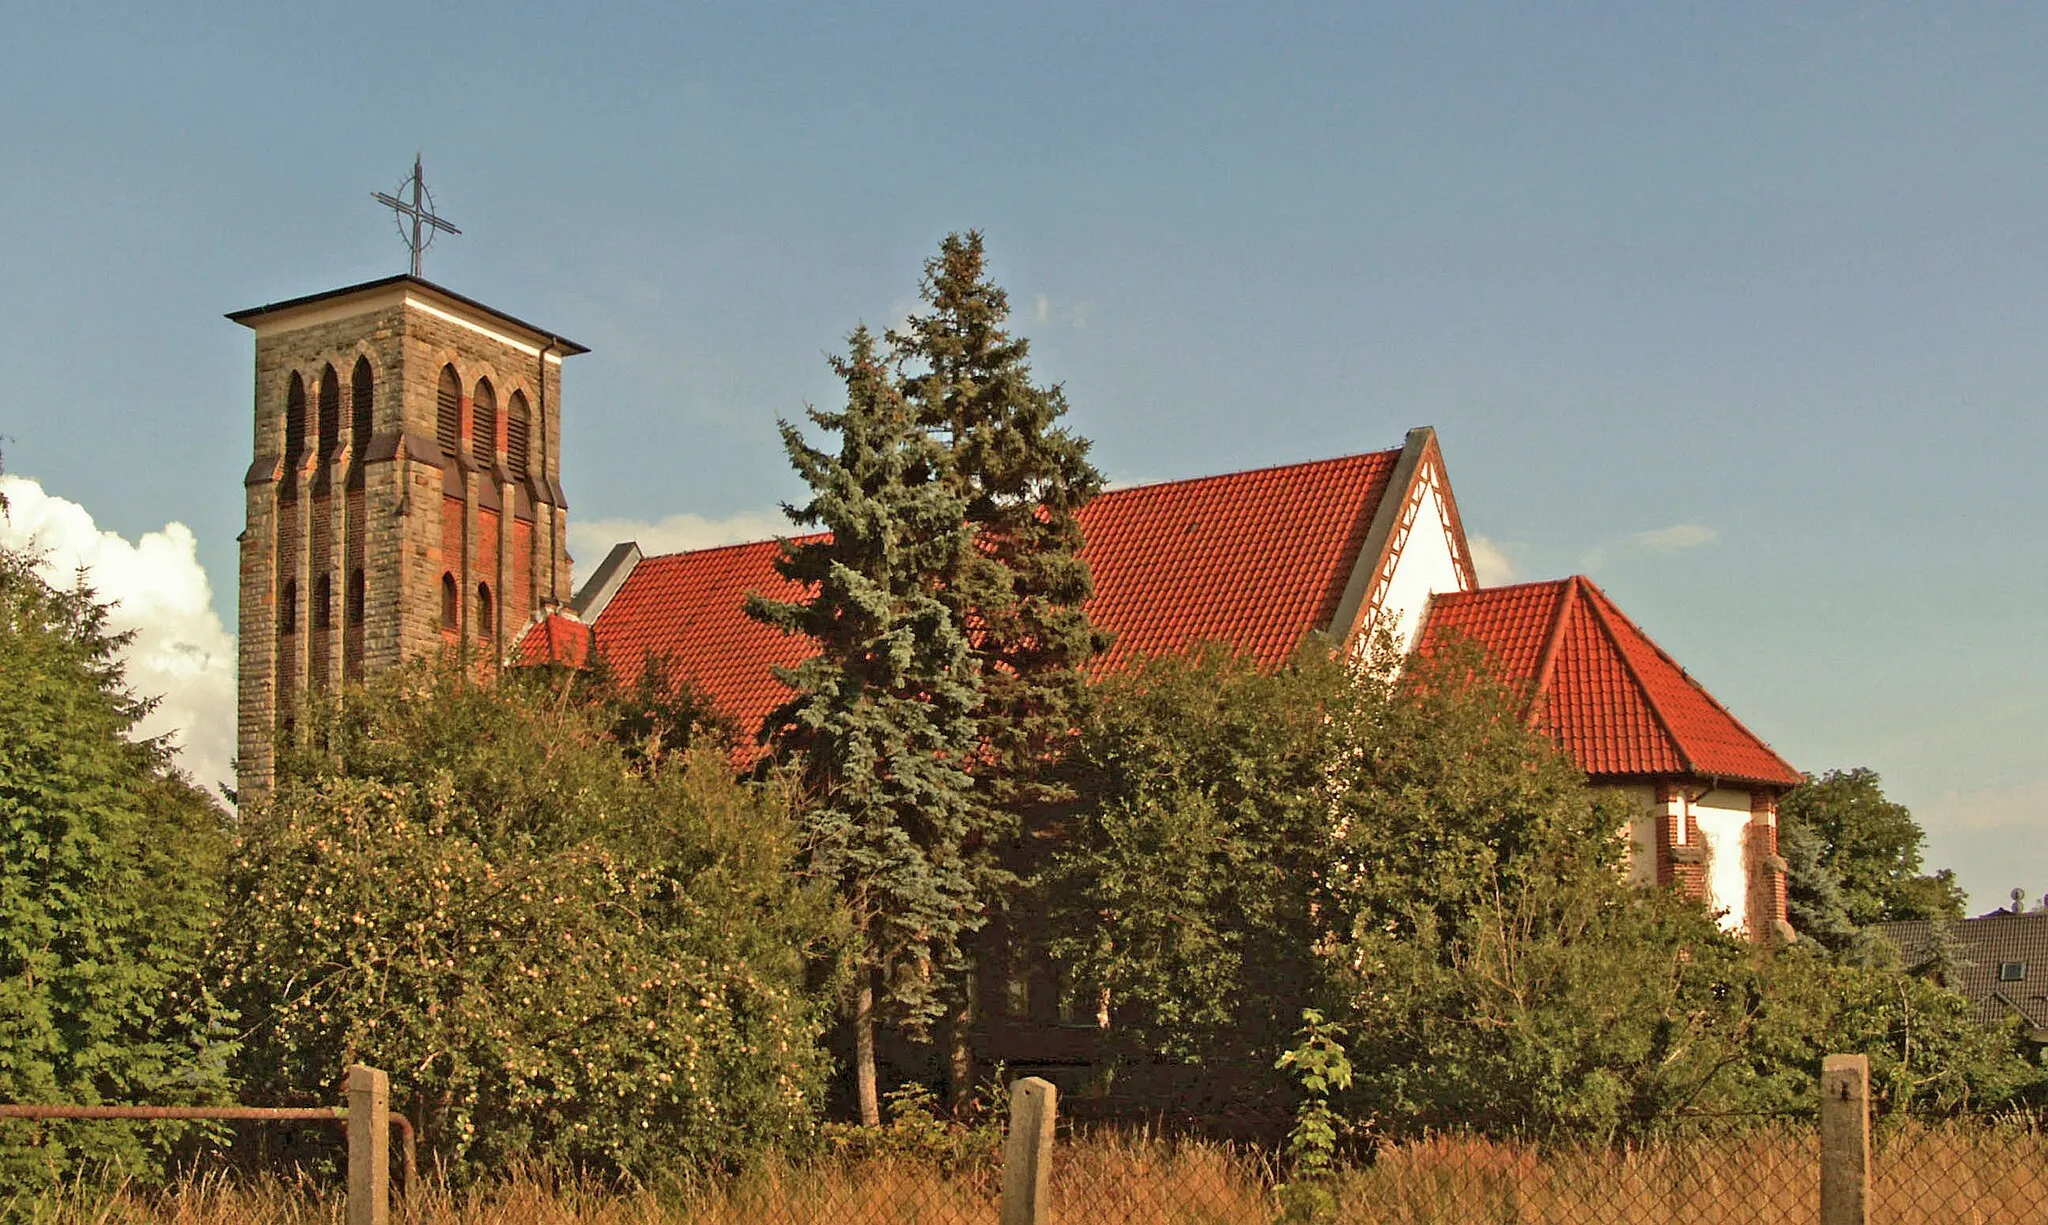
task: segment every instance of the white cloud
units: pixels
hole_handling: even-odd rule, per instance
[[[574,560],[574,581],[580,584],[602,561],[616,543],[636,540],[644,554],[654,555],[771,538],[794,531],[786,516],[778,511],[768,512],[743,512],[724,518],[713,519],[694,514],[676,514],[654,521],[617,518],[582,521],[571,519],[568,531],[569,548]]]
[[[1618,541],[1597,547],[1583,557],[1582,564],[1588,570],[1599,568],[1611,560],[1632,554],[1653,553],[1664,555],[1674,555],[1709,544],[1718,539],[1718,532],[1710,526],[1686,523],[1667,527],[1636,532]]]
[[[235,748],[237,654],[235,642],[213,610],[211,584],[197,559],[195,537],[183,523],[173,522],[132,542],[114,532],[100,530],[84,506],[47,493],[34,479],[5,475],[0,488],[11,508],[0,520],[0,543],[41,553],[44,577],[55,585],[69,586],[81,567],[100,600],[111,604],[110,629],[136,632],[124,655],[127,686],[139,696],[160,698],[157,708],[137,727],[139,736],[170,734],[182,767],[204,788],[233,778],[231,763]]]
[[[1502,546],[1484,536],[1473,536],[1468,538],[1468,544],[1478,584],[1482,587],[1500,586],[1512,583],[1517,577],[1514,565]]]

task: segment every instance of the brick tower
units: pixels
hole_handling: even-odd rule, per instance
[[[568,601],[571,585],[559,464],[560,362],[587,349],[415,276],[402,275],[230,314],[255,332],[254,460],[245,478],[246,524],[240,551],[239,786],[261,790],[272,778],[276,737],[290,735],[295,712],[307,693],[451,647],[493,664],[533,617]]]

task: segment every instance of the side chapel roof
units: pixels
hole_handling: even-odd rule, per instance
[[[1080,520],[1096,592],[1087,607],[1095,624],[1114,635],[1113,645],[1094,663],[1098,671],[1118,670],[1139,656],[1170,653],[1208,639],[1233,643],[1263,666],[1277,665],[1312,631],[1330,631],[1362,564],[1377,565],[1385,548],[1374,537],[1382,501],[1397,480],[1406,487],[1425,453],[1436,463],[1433,431],[1417,430],[1404,448],[1250,471],[1105,491],[1080,512]],[[676,675],[696,683],[748,735],[788,693],[771,668],[793,666],[811,654],[810,644],[747,618],[742,607],[748,592],[788,600],[796,588],[773,571],[778,542],[764,541],[639,559],[594,617],[596,648],[621,673],[635,672],[650,654],[668,657]]]
[[[1459,634],[1482,645],[1507,684],[1527,687],[1527,718],[1552,736],[1586,774],[1595,778],[1696,777],[1789,788],[1802,782],[1802,775],[1743,725],[1623,613],[1589,578],[1579,577],[1437,595],[1434,599],[1417,650],[1430,652]]]
[[[551,613],[541,618],[528,627],[515,647],[513,663],[518,666],[560,665],[579,670],[588,663],[592,639],[592,629],[580,619],[560,613]]]

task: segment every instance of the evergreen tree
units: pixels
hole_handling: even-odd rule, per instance
[[[941,481],[961,499],[976,548],[961,552],[940,596],[966,628],[983,678],[984,700],[976,716],[982,751],[973,763],[978,785],[994,809],[1009,810],[1053,797],[1043,767],[1076,726],[1085,680],[1080,670],[1108,640],[1090,624],[1083,605],[1092,592],[1077,514],[1102,488],[1102,476],[1088,460],[1089,443],[1060,424],[1068,406],[1061,388],[1035,385],[1028,362],[1029,342],[1007,333],[1008,296],[988,280],[981,233],[950,234],[926,266],[920,293],[929,309],[889,336],[904,395],[921,426],[944,444]]]
[[[781,424],[785,448],[814,495],[807,505],[784,508],[797,526],[826,528],[826,537],[785,543],[776,569],[808,594],[788,603],[750,596],[749,614],[788,633],[806,635],[821,647],[818,655],[778,674],[795,695],[770,716],[767,730],[779,751],[793,751],[804,799],[805,855],[810,871],[838,886],[856,933],[854,1000],[857,1091],[863,1122],[880,1122],[873,1050],[877,1013],[919,1035],[938,1014],[962,967],[961,939],[982,923],[983,903],[968,859],[976,815],[966,763],[975,751],[979,678],[959,621],[942,596],[972,545],[961,496],[943,480],[947,454],[921,426],[863,327],[852,334],[850,354],[833,365],[846,386],[845,411],[808,413],[815,425],[840,437],[836,456],[808,445],[795,425]]]
[[[940,479],[960,498],[975,547],[961,552],[939,592],[958,624],[966,627],[984,692],[976,718],[977,752],[967,765],[975,779],[976,817],[967,857],[980,896],[999,909],[1011,900],[1022,860],[1006,850],[1024,815],[1067,799],[1050,770],[1078,724],[1086,688],[1083,666],[1108,640],[1090,624],[1084,605],[1092,590],[1077,512],[1102,489],[1102,476],[1088,460],[1089,443],[1061,424],[1068,407],[1061,388],[1037,385],[1028,364],[1029,342],[1007,332],[1008,296],[988,279],[982,235],[950,234],[925,268],[920,294],[927,309],[890,334],[891,355],[919,425],[945,447]],[[948,1070],[956,1104],[971,1090],[975,1067],[967,1036],[973,1022],[971,991],[952,1001]],[[1002,936],[1008,944],[1029,943],[1020,921]],[[1011,948],[1012,961],[1033,956],[1029,948]]]
[[[174,767],[161,740],[134,738],[136,725],[153,703],[126,690],[117,654],[125,639],[107,628],[107,610],[82,583],[66,590],[45,582],[30,554],[0,547],[0,1099],[21,1102],[129,1103],[213,1099],[225,1085],[226,1019],[202,986],[201,961],[227,841],[224,814]],[[13,1123],[0,1130],[0,1183],[11,1188],[61,1175],[81,1156],[133,1175],[156,1167],[171,1132],[123,1125]]]

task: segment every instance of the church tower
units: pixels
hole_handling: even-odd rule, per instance
[[[294,714],[309,691],[329,688],[450,647],[495,665],[530,620],[569,601],[570,573],[559,463],[561,362],[586,348],[413,275],[402,275],[229,314],[255,333],[254,460],[245,478],[246,524],[240,548],[239,786],[261,790],[272,778],[275,744],[291,735]]]

